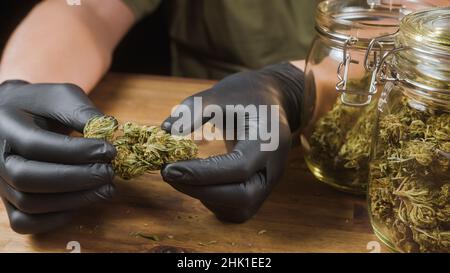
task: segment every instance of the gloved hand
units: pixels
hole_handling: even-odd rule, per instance
[[[93,105],[81,89],[72,84],[31,84],[21,81],[7,81],[0,85],[0,195],[6,207],[12,229],[19,233],[30,234],[45,232],[62,225],[68,221],[74,210],[100,200],[110,198],[114,189],[112,182],[114,173],[110,162],[115,155],[115,148],[107,142],[96,139],[73,138],[51,130],[58,124],[81,132],[85,124],[92,115],[103,115]]]
[[[260,136],[255,140],[246,139],[233,142],[234,148],[227,154],[215,156],[204,159],[185,161],[169,164],[161,170],[162,178],[176,189],[199,200],[221,220],[235,222],[244,222],[255,214],[271,191],[275,183],[281,176],[286,163],[294,134],[307,124],[313,113],[315,100],[315,92],[307,93],[304,89],[304,73],[293,65],[286,63],[268,67],[262,70],[238,73],[225,78],[212,88],[187,98],[182,103],[182,107],[188,107],[192,113],[190,131],[193,131],[210,119],[201,115],[202,110],[194,111],[194,97],[201,97],[204,108],[213,104],[217,105],[222,109],[224,119],[226,115],[226,105],[256,105],[279,106],[279,145],[277,149],[272,151],[263,151],[260,144],[264,142]],[[242,124],[246,134],[262,124],[270,124],[270,109],[267,115],[260,115],[256,116],[246,115]],[[170,133],[177,117],[169,117],[162,123],[162,128]],[[223,128],[225,134],[232,128]],[[240,124],[234,124],[236,128]]]

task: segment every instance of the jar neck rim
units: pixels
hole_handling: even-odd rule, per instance
[[[358,40],[358,47],[367,47],[373,38],[388,34],[394,33],[399,27],[401,19],[407,14],[415,10],[434,7],[425,1],[417,0],[403,0],[401,5],[392,4],[392,1],[380,0],[377,1],[371,0],[364,1],[360,0],[341,0],[337,1],[329,0],[318,4],[316,11],[316,29],[319,34],[330,39],[339,44],[345,44],[349,39]],[[384,3],[389,1],[389,5]]]
[[[413,48],[418,52],[427,52],[433,55],[445,58],[446,56],[450,57],[450,7],[442,8],[429,9],[415,12],[404,17],[399,26],[399,34],[397,38],[397,41],[407,47]]]
[[[400,79],[413,83],[423,89],[435,92],[443,92],[450,95],[450,8],[441,8],[437,9],[431,9],[413,13],[405,17],[401,22],[398,34],[395,38],[395,42],[397,50],[396,56],[393,60],[393,66],[397,73]]]
[[[356,42],[353,46],[353,47],[365,50],[368,46],[370,43],[371,39],[359,38],[334,32],[331,32],[326,29],[319,27],[321,26],[316,26],[315,29],[319,36],[323,37],[332,42],[342,47],[346,45],[349,40],[355,40]]]

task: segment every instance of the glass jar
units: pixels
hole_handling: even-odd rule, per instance
[[[406,1],[346,0],[320,2],[316,14],[316,37],[310,50],[305,69],[305,88],[317,90],[317,105],[321,105],[321,109],[315,109],[316,120],[311,123],[301,136],[302,145],[305,152],[305,159],[309,168],[318,180],[344,191],[353,193],[366,194],[371,134],[376,118],[376,107],[377,95],[373,72],[366,71],[364,61],[368,46],[372,39],[379,36],[384,37],[395,32],[402,17],[414,10],[422,9],[431,6],[423,1],[414,0]],[[392,49],[394,45],[392,41],[379,39],[377,43],[383,45],[383,50]],[[373,49],[367,57],[374,58],[380,53]],[[369,90],[370,96],[364,95]]]
[[[378,120],[373,136],[373,143],[370,167],[368,199],[372,225],[377,236],[393,250],[403,252],[450,252],[450,7],[417,12],[406,16],[401,22],[398,33],[392,37],[396,47],[374,61],[378,82],[385,85],[378,104]]]

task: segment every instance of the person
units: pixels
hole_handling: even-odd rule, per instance
[[[77,209],[111,197],[114,191],[113,179],[114,175],[111,163],[115,156],[115,148],[103,140],[70,137],[55,129],[55,123],[80,132],[91,117],[103,114],[92,103],[87,96],[109,68],[115,47],[136,21],[155,10],[160,0],[82,0],[80,6],[71,6],[62,0],[46,0],[34,7],[11,36],[3,53],[0,65],[0,181],[0,195],[5,205],[12,229],[19,233],[28,234],[47,232],[68,222]],[[200,78],[221,79],[216,85],[184,100],[181,105],[192,109],[194,97],[202,97],[204,105],[215,104],[225,109],[225,105],[279,105],[279,147],[272,151],[262,151],[259,145],[262,140],[238,140],[227,154],[169,164],[161,171],[163,179],[177,190],[198,199],[221,220],[239,223],[247,220],[254,215],[267,197],[282,174],[294,136],[316,117],[315,105],[320,103],[320,95],[304,89],[303,61],[313,36],[313,17],[316,1],[278,0],[204,0],[194,1],[172,0],[170,4],[170,29],[173,75]],[[193,116],[191,130],[198,128],[208,120],[201,116]],[[162,124],[162,128],[171,133],[175,118],[170,116]]]

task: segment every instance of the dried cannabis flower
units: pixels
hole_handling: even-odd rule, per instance
[[[110,142],[116,147],[117,153],[116,157],[112,163],[116,174],[124,179],[130,179],[141,175],[147,172],[161,169],[164,164],[171,163],[178,161],[192,159],[197,157],[198,147],[192,140],[177,136],[172,136],[156,126],[142,126],[129,122],[119,126],[117,121],[114,117],[108,116],[96,116],[89,120],[84,129],[84,137],[105,139]]]
[[[337,100],[332,109],[316,123],[310,142],[311,149],[307,159],[312,164],[317,166],[322,172],[321,177],[330,176],[332,180],[344,187],[358,193],[365,193],[367,185],[369,159],[372,134],[376,120],[376,100],[374,99],[367,107],[360,108],[344,105],[341,100]],[[370,79],[368,75],[358,82],[349,82],[349,86],[355,89],[361,89],[365,88],[369,85]]]
[[[370,176],[369,197],[370,207],[375,229],[387,236],[401,250],[407,252],[450,252],[450,143],[450,114],[433,112],[419,111],[409,105],[407,98],[402,98],[390,110],[390,114],[380,116],[379,124],[379,137],[374,154],[374,159],[370,165]]]
[[[118,128],[118,124],[117,120],[113,117],[109,116],[102,117],[94,117],[89,120],[84,129],[84,138],[97,138],[104,139],[111,142],[113,141],[113,137],[115,133]]]

